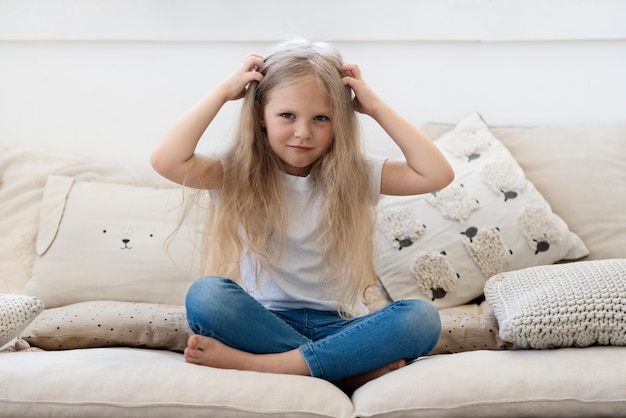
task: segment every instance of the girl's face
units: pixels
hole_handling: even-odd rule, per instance
[[[284,169],[289,175],[304,176],[308,175],[312,166],[328,150],[333,138],[333,130],[330,98],[321,88],[315,79],[311,77],[305,81],[292,83],[276,87],[269,95],[262,114],[262,122],[265,126],[270,147],[284,163]]]

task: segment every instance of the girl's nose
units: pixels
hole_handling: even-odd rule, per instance
[[[303,122],[301,123],[300,123],[295,126],[294,135],[296,138],[303,139],[308,139],[310,136],[310,132],[311,132],[310,128],[308,124],[304,122]]]

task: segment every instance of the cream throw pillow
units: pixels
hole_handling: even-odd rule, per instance
[[[482,295],[485,281],[494,274],[527,267],[583,258],[588,255],[588,250],[580,238],[570,230],[564,221],[553,212],[549,204],[525,176],[524,172],[501,142],[494,136],[478,114],[472,114],[435,142],[454,168],[456,177],[453,183],[441,191],[426,195],[403,197],[383,196],[378,204],[377,248],[376,266],[382,283],[392,299],[427,298],[440,308],[462,305]]]
[[[183,305],[186,291],[198,274],[194,266],[197,260],[202,226],[201,217],[189,217],[167,248],[165,242],[177,226],[183,205],[181,188],[164,188],[144,187],[102,182],[79,182],[70,177],[50,176],[44,192],[37,241],[37,256],[34,265],[32,278],[27,282],[24,293],[39,297],[50,308],[91,300],[106,300]]]
[[[587,347],[594,344],[605,345],[626,345],[626,259],[607,259],[536,267],[496,275],[489,280],[485,287],[485,295],[498,320],[501,338],[523,348]]]
[[[44,305],[42,301],[34,297],[12,294],[0,294],[0,347],[1,347],[20,335],[20,333],[44,310]]]

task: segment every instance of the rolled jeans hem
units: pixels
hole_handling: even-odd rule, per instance
[[[314,351],[312,342],[308,342],[299,347],[299,349],[309,369],[310,375],[313,377],[324,378],[324,374],[322,368],[322,366]]]

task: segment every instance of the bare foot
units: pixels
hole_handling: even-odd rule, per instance
[[[188,341],[188,346],[184,352],[185,360],[190,363],[219,368],[230,369],[240,369],[244,367],[245,359],[253,355],[229,347],[217,340],[212,338],[198,335],[192,335]]]
[[[309,375],[309,370],[303,357],[298,349],[282,353],[270,354],[253,354],[232,348],[213,338],[199,335],[192,335],[188,341],[188,346],[184,352],[185,360],[190,363],[218,368],[289,374]]]
[[[377,369],[341,380],[338,384],[340,387],[349,391],[354,391],[366,383],[377,378],[406,366],[407,362],[403,359],[400,359],[386,365]]]

